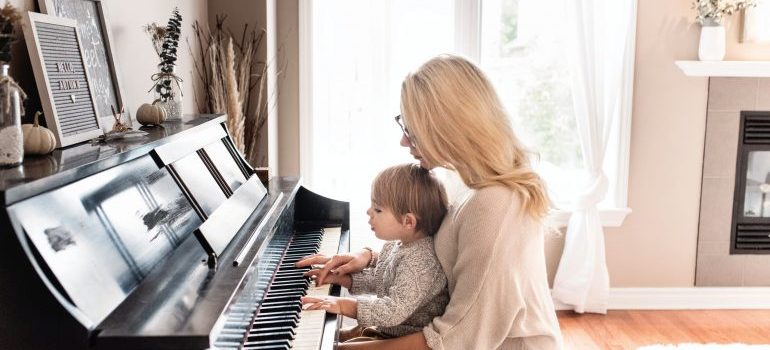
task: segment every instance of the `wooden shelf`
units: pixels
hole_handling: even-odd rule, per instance
[[[770,77],[770,61],[675,61],[676,65],[682,70],[685,75],[697,77]]]

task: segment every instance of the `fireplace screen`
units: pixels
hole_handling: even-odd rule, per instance
[[[770,112],[741,112],[740,130],[741,134],[736,167],[736,177],[731,237],[731,254],[770,254]]]
[[[748,160],[746,178],[744,207],[743,208],[743,216],[748,217],[770,217],[770,151],[752,151],[748,153]]]

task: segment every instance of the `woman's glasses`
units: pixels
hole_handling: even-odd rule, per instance
[[[403,125],[402,121],[402,117],[401,115],[397,115],[396,117],[395,115],[395,120],[400,127],[404,135],[408,140],[410,144],[413,148],[416,148],[416,143],[414,139],[409,133],[407,128]]]

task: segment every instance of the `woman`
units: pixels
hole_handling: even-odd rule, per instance
[[[446,167],[455,170],[472,191],[463,199],[452,206],[435,237],[435,251],[448,280],[450,302],[443,315],[435,318],[423,331],[393,339],[340,345],[340,349],[561,349],[562,340],[548,286],[544,252],[544,232],[542,222],[548,211],[549,203],[542,181],[530,167],[527,153],[512,131],[508,118],[490,82],[477,66],[459,56],[443,55],[432,59],[406,77],[401,90],[401,116],[396,118],[404,132],[401,142],[424,168]],[[345,274],[361,270],[376,263],[376,254],[369,250],[331,257],[311,256],[299,262],[300,267],[325,262],[325,268],[311,272],[321,284],[329,272]]]

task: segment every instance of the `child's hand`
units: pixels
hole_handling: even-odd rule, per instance
[[[355,318],[357,313],[357,300],[350,298],[341,298],[330,296],[320,297],[307,296],[301,297],[301,301],[305,310],[324,310],[331,313],[340,314],[350,317]]]
[[[331,313],[339,314],[341,313],[341,309],[336,297],[329,296],[325,297],[320,297],[306,296],[300,298],[303,305],[303,309],[308,310],[324,310]]]

